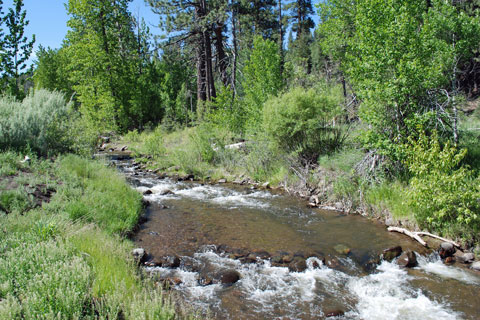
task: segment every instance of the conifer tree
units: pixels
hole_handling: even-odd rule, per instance
[[[23,0],[14,0],[13,7],[9,9],[7,15],[3,18],[8,32],[5,36],[2,45],[3,49],[1,57],[3,87],[11,95],[21,99],[25,96],[25,92],[21,87],[25,82],[27,75],[31,73],[31,68],[27,68],[27,64],[32,52],[35,39],[35,34],[30,41],[25,35],[25,28],[30,23],[26,18],[26,10],[23,10]]]

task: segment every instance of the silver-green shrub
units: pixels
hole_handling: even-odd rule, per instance
[[[22,101],[18,101],[13,98],[8,96],[0,98],[0,150],[5,150],[9,149],[20,150],[30,149],[35,152],[41,155],[55,154],[64,151],[68,151],[72,146],[73,137],[71,128],[74,124],[71,103],[67,103],[62,93],[56,92],[52,92],[45,90],[37,90],[32,92]]]

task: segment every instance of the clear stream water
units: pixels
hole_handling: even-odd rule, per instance
[[[384,226],[358,216],[349,216],[334,212],[307,208],[304,201],[280,193],[256,190],[232,185],[204,185],[193,182],[179,182],[149,174],[135,173],[129,161],[117,163],[133,187],[142,192],[149,190],[153,193],[144,197],[151,202],[146,219],[134,237],[137,246],[145,248],[154,258],[172,254],[181,257],[180,268],[147,267],[157,277],[179,279],[173,289],[186,305],[214,319],[324,319],[329,310],[343,310],[344,316],[336,319],[480,319],[480,277],[478,273],[456,266],[445,266],[434,253],[430,253],[404,236],[387,232]],[[307,269],[303,272],[292,272],[286,267],[272,266],[270,259],[260,259],[255,263],[243,263],[216,249],[221,245],[252,252],[266,251],[272,255],[296,255],[325,257],[325,263],[318,258],[307,258]],[[365,269],[365,264],[385,249],[397,245],[416,251],[419,265],[412,269],[402,269],[393,262],[384,262]],[[214,278],[223,270],[237,270],[241,279],[231,287],[214,281],[209,285],[202,284],[202,279]]]

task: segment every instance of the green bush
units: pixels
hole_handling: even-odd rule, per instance
[[[265,103],[263,111],[263,126],[269,138],[283,150],[289,153],[294,152],[303,158],[308,161],[316,161],[319,155],[335,150],[341,146],[345,138],[345,131],[335,122],[335,118],[341,114],[339,96],[334,89],[325,88],[322,91],[318,92],[313,89],[307,90],[300,88],[295,88],[282,95],[270,99]]]
[[[457,232],[461,230],[464,237],[471,235],[478,235],[480,228],[480,178],[474,176],[474,172],[460,165],[466,154],[466,149],[460,150],[448,143],[442,147],[436,133],[428,137],[422,132],[417,140],[410,139],[410,144],[405,147],[407,157],[406,164],[413,177],[410,182],[409,194],[411,207],[415,209],[416,219],[421,225],[437,231],[443,232],[451,236],[458,236]]]
[[[5,150],[10,149],[21,150],[29,148],[40,155],[48,155],[70,150],[73,144],[74,138],[71,129],[73,125],[73,117],[71,108],[71,104],[67,103],[63,95],[57,92],[51,92],[44,90],[38,90],[31,93],[21,102],[17,101],[10,97],[4,97],[0,98],[0,150]]]

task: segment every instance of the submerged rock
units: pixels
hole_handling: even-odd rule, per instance
[[[412,268],[418,265],[417,259],[416,258],[416,254],[412,251],[404,251],[397,260],[397,264],[402,267],[408,268]]]
[[[397,257],[401,255],[403,251],[401,246],[398,246],[390,248],[384,250],[382,256],[383,259],[390,262]]]
[[[439,250],[439,254],[442,259],[446,259],[448,257],[452,257],[455,252],[455,248],[452,243],[447,242],[443,242],[440,247]]]
[[[289,270],[292,272],[302,272],[306,270],[307,268],[306,260],[304,258],[300,257],[295,257],[293,261],[288,265]]]
[[[172,191],[168,189],[166,190],[164,190],[161,192],[160,193],[161,196],[168,195],[172,195],[176,194]]]
[[[348,246],[341,244],[337,244],[339,245],[334,246],[334,249],[337,253],[347,255],[350,253],[351,249],[347,247]]]
[[[240,279],[240,273],[235,270],[229,270],[222,272],[220,275],[220,280],[222,284],[227,285],[231,285],[239,281]]]
[[[478,271],[480,271],[480,261],[476,261],[478,262],[474,262],[471,266],[471,269]]]

